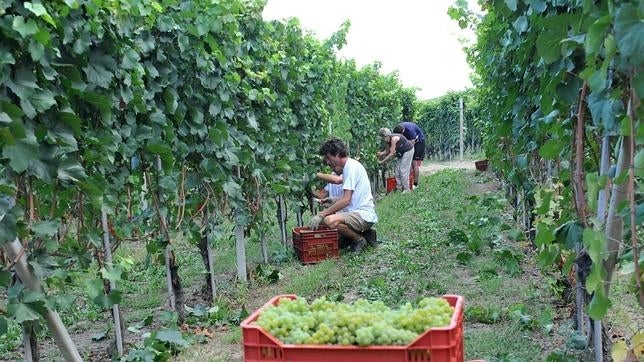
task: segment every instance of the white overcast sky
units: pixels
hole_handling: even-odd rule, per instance
[[[263,14],[264,20],[283,19],[296,16],[300,21],[301,27],[312,32],[321,40],[326,39],[337,30],[345,20],[350,20],[351,24],[347,38],[347,43],[339,54],[341,57],[355,59],[359,67],[379,60],[382,64],[382,73],[388,73],[397,70],[402,84],[406,87],[416,87],[420,89],[416,92],[418,99],[430,99],[443,95],[451,90],[458,91],[472,86],[469,78],[471,70],[467,64],[464,53],[458,39],[472,35],[460,29],[456,22],[452,21],[447,14],[448,7],[453,4],[455,0],[268,0]]]

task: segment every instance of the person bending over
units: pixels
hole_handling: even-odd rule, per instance
[[[411,141],[414,146],[414,151],[412,165],[414,172],[414,180],[413,184],[415,189],[418,185],[419,179],[419,169],[421,164],[425,157],[425,136],[421,128],[415,122],[401,122],[393,129],[393,133],[403,134],[407,139]]]
[[[401,134],[393,133],[387,128],[380,128],[379,134],[388,147],[386,149],[377,153],[378,158],[382,158],[378,163],[383,164],[395,155],[396,159],[395,174],[397,189],[407,193],[410,189],[409,177],[414,150],[413,144]]]

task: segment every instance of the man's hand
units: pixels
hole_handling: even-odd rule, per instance
[[[325,217],[320,214],[316,214],[310,221],[309,224],[309,228],[312,230],[317,230],[319,226],[322,222],[324,218]]]

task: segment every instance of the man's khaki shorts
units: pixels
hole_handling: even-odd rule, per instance
[[[371,228],[374,223],[367,222],[361,217],[359,213],[355,212],[342,212],[338,213],[343,217],[344,223],[356,232],[361,233]]]

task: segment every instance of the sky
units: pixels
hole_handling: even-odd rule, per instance
[[[351,22],[346,44],[338,55],[343,58],[354,59],[359,67],[379,60],[382,64],[381,71],[386,74],[397,70],[403,86],[420,88],[415,93],[420,100],[436,98],[450,91],[458,91],[472,86],[469,77],[472,71],[467,64],[463,47],[458,39],[473,36],[458,27],[457,23],[451,20],[447,14],[448,7],[453,4],[455,0],[268,0],[262,16],[266,20],[283,19],[293,17],[300,19],[301,27],[312,32],[321,40],[326,39],[340,28],[345,19]]]

